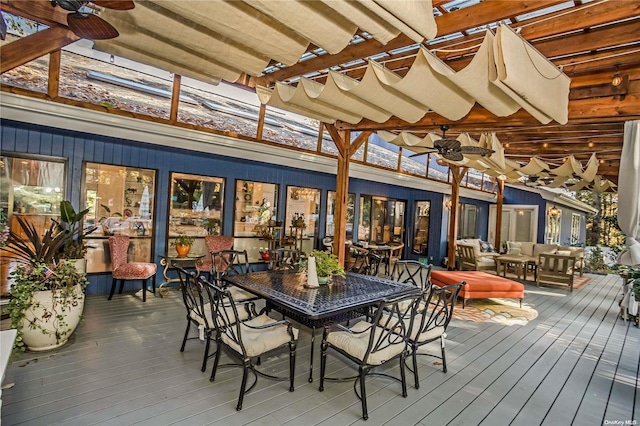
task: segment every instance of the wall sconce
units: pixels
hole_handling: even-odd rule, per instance
[[[549,213],[550,216],[553,217],[557,217],[559,214],[560,213],[558,208],[554,205],[554,206],[550,208]]]
[[[447,199],[444,204],[445,208],[449,210],[450,210],[452,206],[452,202],[451,199]]]
[[[612,85],[617,87],[618,86],[621,84],[623,79],[622,78],[617,70],[616,71],[612,78]]]

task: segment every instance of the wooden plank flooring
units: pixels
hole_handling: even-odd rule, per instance
[[[61,349],[44,354],[26,353],[10,364],[4,383],[16,383],[2,393],[2,424],[55,425],[332,425],[362,424],[360,404],[353,392],[353,383],[327,383],[324,392],[318,392],[319,339],[317,335],[313,383],[307,383],[310,333],[302,327],[297,353],[296,390],[291,394],[286,383],[259,378],[257,387],[246,396],[243,411],[235,411],[241,371],[236,368],[220,369],[215,382],[209,382],[210,367],[205,374],[199,370],[204,347],[199,341],[189,341],[184,353],[178,352],[186,323],[180,293],[172,291],[168,298],[151,297],[144,304],[138,295],[117,295],[109,302],[104,295],[87,298],[84,319],[71,342]],[[615,275],[595,276],[588,284],[572,293],[560,288],[526,286],[525,304],[536,308],[539,316],[524,326],[454,320],[448,330],[447,348],[448,374],[429,357],[420,357],[420,389],[413,388],[413,376],[408,373],[408,398],[401,398],[399,383],[373,376],[367,382],[369,425],[600,425],[613,421],[639,420],[640,414],[639,370],[640,362],[640,329],[617,318],[621,279]],[[288,355],[284,350],[263,361],[262,368],[273,374],[288,374]],[[327,367],[328,376],[344,376],[353,373],[353,367],[330,354]],[[387,367],[388,372],[398,373],[398,364]]]

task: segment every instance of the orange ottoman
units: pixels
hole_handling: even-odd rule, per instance
[[[524,296],[524,285],[520,283],[504,278],[483,272],[473,271],[431,271],[431,278],[432,284],[441,287],[466,281],[466,285],[461,290],[459,296],[463,298],[463,309],[467,299],[480,298],[515,298],[520,299],[520,307]]]

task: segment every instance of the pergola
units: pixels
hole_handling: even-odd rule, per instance
[[[326,121],[324,125],[339,151],[338,159],[335,246],[339,258],[343,261],[350,158],[374,131],[411,132],[420,138],[449,124],[448,137],[465,132],[478,139],[483,132],[495,132],[504,149],[505,158],[525,164],[533,156],[556,166],[570,154],[584,167],[595,152],[599,161],[598,175],[617,183],[624,122],[640,118],[640,1],[603,0],[515,0],[398,2],[410,5],[405,10],[394,10],[393,2],[363,0],[359,2],[273,2],[263,1],[231,2],[205,1],[188,2],[136,1],[134,10],[117,11],[90,6],[122,33],[116,38],[96,43],[96,48],[175,72],[170,122],[177,120],[181,74],[212,82],[226,80],[253,90],[259,87],[273,88],[277,83],[295,87],[302,77],[322,85],[335,73],[360,81],[364,78],[368,59],[401,77],[405,76],[422,48],[429,50],[454,71],[463,70],[473,58],[487,29],[493,30],[499,22],[505,23],[571,79],[566,124],[553,121],[544,124],[523,109],[500,118],[476,102],[462,118],[453,120],[428,109],[420,119],[410,122],[394,115],[381,122],[368,119]],[[48,28],[3,46],[0,59],[2,73],[47,54],[51,54],[47,98],[57,102],[61,48],[80,39],[68,26],[68,12],[44,0],[23,1],[1,0],[1,10],[45,24]],[[452,202],[457,205],[459,184],[467,170],[464,166],[450,165],[452,180]],[[456,208],[450,209],[449,259],[455,255]],[[499,237],[503,182],[499,179],[497,232]],[[262,105],[257,134],[262,132],[266,105]]]

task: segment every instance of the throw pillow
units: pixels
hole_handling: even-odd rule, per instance
[[[557,250],[555,253],[555,255],[567,256],[571,256],[571,251],[567,250],[566,251],[562,250]]]
[[[514,242],[508,241],[507,243],[507,247],[508,249],[507,254],[512,254],[517,255],[521,254],[521,244],[518,242]]]
[[[481,246],[481,252],[490,253],[495,252],[495,250],[494,246],[490,243],[485,241],[482,241],[480,242]]]

